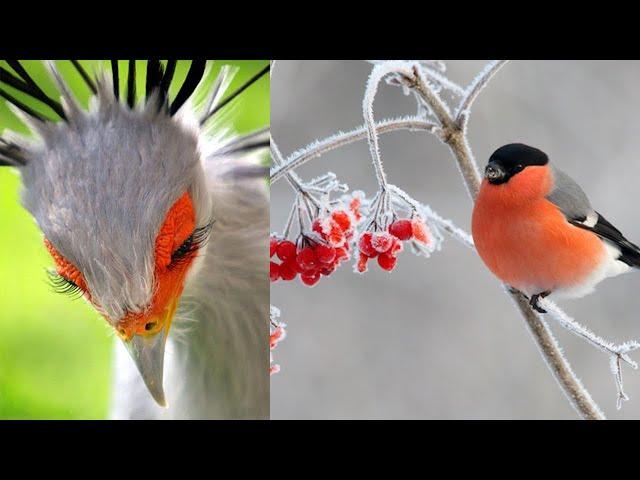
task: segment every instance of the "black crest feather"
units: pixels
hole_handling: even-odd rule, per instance
[[[168,92],[173,79],[177,63],[177,60],[168,60],[162,80],[160,86],[161,90],[165,92],[168,99]]]
[[[201,120],[200,124],[203,125],[219,111],[233,100],[265,74],[270,71],[270,63],[248,80],[241,86],[237,88],[234,92],[229,95],[214,108]]]
[[[118,60],[111,60],[112,78],[113,88],[113,92],[116,99],[117,101],[119,98],[119,69]]]
[[[162,87],[164,75],[163,71],[163,67],[160,61],[156,60],[149,60],[147,64],[146,91],[147,102],[153,91],[157,90],[158,94],[158,111],[164,106],[166,105],[168,94],[167,90],[163,89]]]
[[[71,62],[82,78],[94,95],[98,92],[95,84],[86,71],[77,60],[71,60]]]
[[[129,60],[128,68],[127,91],[127,103],[130,108],[134,108],[135,104],[136,90],[136,69],[135,60]]]
[[[24,69],[20,63],[12,60],[7,62],[18,74],[20,78],[14,75],[3,67],[0,67],[0,84],[5,84],[43,103],[48,106],[61,118],[66,120],[66,116],[60,103],[47,96],[44,92],[33,80]],[[5,92],[3,97],[8,101],[28,114],[41,120],[44,118],[39,114],[34,114],[34,110],[28,107],[25,109],[25,105],[17,100],[11,95]]]
[[[172,117],[176,113],[193,93],[202,79],[205,71],[206,64],[206,60],[193,60],[191,64],[185,80],[172,104],[171,104],[169,113]]]
[[[22,166],[26,165],[26,159],[23,151],[19,146],[0,138],[0,166]]]
[[[157,60],[150,60],[147,62],[146,81],[146,98],[148,99],[152,93],[154,89],[159,88],[162,81],[163,75],[162,64]]]

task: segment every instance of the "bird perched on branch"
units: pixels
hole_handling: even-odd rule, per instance
[[[580,186],[566,174],[551,164],[546,154],[538,149],[522,144],[508,144],[496,150],[490,157],[476,202],[472,218],[472,231],[475,245],[480,256],[491,271],[504,282],[529,296],[531,306],[541,313],[546,313],[538,304],[539,299],[554,293],[569,297],[580,297],[592,292],[595,286],[603,279],[621,274],[640,266],[640,248],[626,239],[623,234],[594,209]]]
[[[198,109],[193,100],[203,79],[210,76],[211,63],[193,60],[176,96],[170,99],[169,90],[175,81],[176,61],[147,62],[144,98],[136,96],[136,61],[128,61],[123,92],[118,60],[92,78],[76,60],[71,62],[92,93],[88,112],[80,106],[53,61],[46,64],[62,98],[48,96],[18,61],[7,61],[8,68],[0,67],[0,94],[37,137],[33,139],[14,135],[0,138],[0,165],[16,167],[22,178],[22,202],[44,234],[46,247],[56,262],[51,281],[59,292],[84,296],[107,321],[122,341],[116,351],[112,418],[268,418],[269,407],[267,328],[269,289],[265,251],[269,225],[268,196],[264,179],[266,169],[260,166],[256,153],[270,144],[268,128],[242,137],[223,135],[229,129],[215,122],[218,112],[269,70],[269,65],[224,99],[235,69],[224,66]],[[52,113],[48,116],[21,101],[17,92],[36,100]]]

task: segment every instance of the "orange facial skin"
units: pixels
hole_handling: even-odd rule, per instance
[[[478,253],[490,270],[502,281],[530,295],[573,286],[581,283],[598,267],[606,252],[603,242],[593,233],[571,225],[560,210],[545,198],[553,186],[553,178],[549,166],[529,166],[503,184],[495,185],[483,180],[472,216],[472,233]]]
[[[119,336],[125,339],[129,339],[134,335],[152,335],[165,328],[160,319],[165,318],[165,313],[182,293],[187,272],[197,254],[196,250],[191,252],[174,264],[172,264],[172,254],[191,236],[195,228],[195,211],[189,193],[184,193],[169,210],[155,241],[155,270],[154,275],[155,289],[151,303],[146,311],[142,313],[131,313],[122,318],[115,327]],[[85,279],[75,266],[68,262],[45,238],[45,245],[51,254],[56,265],[58,274],[72,281],[85,292],[86,298],[97,306],[92,300]]]

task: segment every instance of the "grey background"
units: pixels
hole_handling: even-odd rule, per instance
[[[523,322],[494,278],[475,254],[448,237],[442,251],[427,260],[404,251],[391,275],[374,266],[364,277],[353,274],[349,263],[311,289],[298,281],[272,284],[271,301],[282,310],[289,336],[274,353],[283,370],[271,381],[271,413],[273,419],[292,418],[414,418],[445,419],[577,418],[544,363]],[[636,205],[640,196],[640,122],[636,119],[640,103],[640,63],[628,61],[513,61],[501,70],[476,102],[470,121],[470,144],[481,168],[492,151],[506,143],[520,141],[540,148],[582,185],[595,207],[632,240],[640,243],[640,224]],[[278,61],[273,74],[271,88],[271,133],[285,156],[316,139],[362,124],[362,96],[371,64],[352,61]],[[428,133],[395,132],[381,136],[381,151],[390,180],[469,232],[471,205],[448,149]],[[640,275],[635,272],[602,282],[595,293],[581,299],[558,301],[567,312],[602,336],[616,342],[640,338]],[[616,391],[606,355],[550,323],[576,372],[609,418],[640,418],[640,371],[624,368],[625,387],[631,399],[619,412],[615,407]],[[298,171],[305,179],[331,169],[352,187],[372,194],[376,185],[365,141],[313,160]],[[398,89],[382,84],[374,108],[376,119],[415,113],[415,103]],[[271,187],[271,230],[282,230],[293,196],[285,181]],[[481,61],[447,61],[449,77],[466,86],[485,63]]]

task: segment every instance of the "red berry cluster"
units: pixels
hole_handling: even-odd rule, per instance
[[[383,269],[387,271],[391,271],[395,268],[397,261],[397,254],[402,251],[403,246],[402,242],[414,239],[419,242],[427,244],[429,240],[426,226],[421,218],[416,216],[412,219],[402,219],[394,221],[388,228],[388,232],[365,232],[359,237],[358,245],[360,253],[358,262],[355,269],[361,273],[367,272],[367,264],[370,259],[377,258],[378,265]]]
[[[270,351],[272,351],[277,347],[278,343],[284,339],[286,335],[286,331],[282,325],[279,325],[273,329],[270,334],[270,342],[269,340],[270,347]],[[273,356],[270,352],[270,363],[269,374],[272,375],[280,371],[280,366],[277,364],[273,364]]]
[[[271,237],[270,242],[270,258],[276,256],[282,263],[270,262],[270,280],[274,282],[281,279],[287,281],[293,280],[299,275],[302,282],[309,287],[316,284],[322,275],[327,276],[334,272],[342,261],[349,259],[349,242],[354,234],[354,225],[360,216],[359,207],[359,200],[350,202],[349,211],[342,209],[333,210],[324,216],[315,219],[312,224],[312,230],[318,235],[314,237],[302,235],[296,244],[288,240]]]

